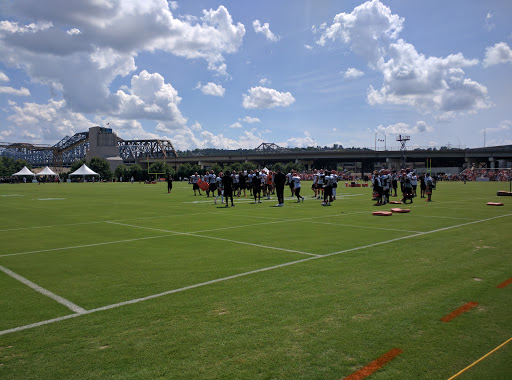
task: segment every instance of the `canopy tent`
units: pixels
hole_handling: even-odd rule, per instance
[[[85,175],[96,175],[100,176],[100,175],[92,170],[85,164],[83,164],[79,169],[68,175],[72,176],[79,175],[87,176]]]
[[[58,176],[58,174],[57,174],[51,170],[47,165],[42,171],[36,174],[36,176]]]
[[[36,175],[25,166],[18,172],[13,174],[13,176],[18,176],[29,175],[34,176]]]

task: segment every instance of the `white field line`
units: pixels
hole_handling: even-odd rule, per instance
[[[81,314],[86,312],[86,310],[82,308],[68,300],[53,293],[47,289],[43,288],[29,280],[4,267],[0,265],[0,270],[11,277],[17,280],[40,293],[52,299],[65,306],[75,313]]]
[[[96,243],[84,245],[72,246],[56,248],[40,250],[5,254],[0,255],[0,258],[3,257],[22,255],[39,253],[46,252],[74,249],[90,247],[128,242],[151,239],[160,238],[170,236],[174,236],[174,233],[167,233],[169,234],[155,236],[138,238],[122,240],[112,241],[108,242]]]
[[[162,235],[129,239],[98,243],[87,244],[85,245],[71,246],[39,250],[31,251],[19,252],[7,254],[0,254],[0,258],[5,257],[39,253],[56,251],[72,249],[77,249],[105,245],[122,243],[129,242],[173,236],[177,234],[184,234],[182,233],[175,232]],[[280,219],[276,221],[262,223],[258,223],[246,225],[239,225],[235,226],[225,227],[214,229],[202,230],[191,232],[191,234],[224,230],[243,227],[247,227],[270,224],[273,223],[283,223],[291,221],[298,221],[309,220],[315,218],[321,218],[319,217],[310,217],[312,218],[289,219]],[[100,223],[120,224],[113,221],[105,221]],[[340,216],[338,215],[329,215],[332,216]]]
[[[381,242],[353,248],[339,251],[324,255],[311,257],[299,260],[268,267],[258,269],[201,283],[148,296],[105,306],[80,313],[72,314],[65,316],[39,322],[1,331],[0,335],[3,335],[28,329],[33,328],[92,313],[111,309],[152,299],[170,294],[176,293],[220,282],[253,274],[280,268],[308,261],[359,250],[420,236],[452,229],[505,217],[512,216],[511,214],[504,215],[488,218],[430,231],[393,239]]]
[[[267,246],[253,243],[252,243],[216,237],[201,235],[194,233],[189,233],[173,231],[140,226],[121,223],[113,222],[106,222],[108,223],[136,228],[170,233],[188,236],[198,237],[229,242],[246,245],[262,248],[264,248],[283,251],[303,254],[316,257],[320,257],[321,255],[314,254],[312,253],[276,247]],[[278,223],[277,221],[273,223]]]
[[[108,222],[104,220],[100,221],[87,222],[75,223],[62,224],[54,225],[48,225],[40,226],[26,227],[6,229],[0,229],[0,232],[5,232],[23,230],[38,229],[58,227],[64,227],[80,225],[97,224]],[[212,214],[218,214],[218,212],[201,212],[199,213],[192,213],[172,215],[163,215],[148,217],[131,218],[123,219],[115,219],[112,221],[117,221],[144,220],[148,219],[167,218],[171,217],[174,218],[182,216],[204,215],[205,213]]]
[[[384,228],[378,227],[374,227],[362,226],[346,224],[332,223],[326,222],[310,221],[310,223],[321,224],[331,225],[347,227],[360,228],[366,229],[381,230],[391,231],[398,232],[419,233],[421,233],[421,231],[417,231],[398,229]]]
[[[406,236],[393,239],[387,241],[379,242],[360,247],[334,252],[329,254],[323,255],[325,257],[362,249],[368,248],[384,244],[392,243],[393,242],[411,238],[448,230],[474,224],[488,221],[510,216],[512,216],[512,214],[505,214],[507,215],[502,215],[494,217],[473,221],[461,224],[428,231]]]

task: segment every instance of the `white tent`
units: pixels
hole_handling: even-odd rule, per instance
[[[50,176],[58,176],[58,174],[57,174],[51,170],[47,165],[42,171],[36,174],[36,176],[45,176],[43,175]]]
[[[98,175],[99,177],[99,174],[90,169],[86,164],[83,164],[79,169],[72,173],[68,175],[71,175],[69,176],[81,175],[85,176],[86,175]]]
[[[13,174],[13,176],[17,176],[28,175],[34,176],[36,175],[25,166],[18,172]]]

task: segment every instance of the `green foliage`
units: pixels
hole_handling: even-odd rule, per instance
[[[194,173],[192,167],[189,163],[186,163],[179,166],[177,172],[177,176],[183,178],[188,178]]]
[[[72,164],[69,172],[72,173],[80,168],[86,161],[87,160],[84,159],[77,161]]]
[[[131,180],[131,177],[135,178],[134,179],[134,181],[140,181],[144,179],[144,177],[145,173],[139,164],[135,164],[128,167],[128,174]]]
[[[129,172],[127,166],[123,164],[121,164],[115,169],[114,173],[114,177],[118,182],[122,177],[122,181],[129,181],[130,178],[128,176]]]
[[[109,163],[106,159],[97,157],[93,157],[89,163],[88,165],[90,169],[96,172],[96,173],[100,174],[100,178],[103,180],[104,179],[109,180],[111,179],[113,174],[110,168],[110,164]]]
[[[222,167],[220,165],[216,164],[211,167],[211,168],[215,173],[216,174],[220,173],[222,171]]]
[[[0,176],[10,176],[20,170],[25,166],[30,169],[33,167],[29,164],[26,160],[19,159],[15,160],[10,157],[0,156]]]

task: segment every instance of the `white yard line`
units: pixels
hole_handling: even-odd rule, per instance
[[[166,237],[176,235],[173,233],[168,233],[170,234],[147,237],[137,238],[132,239],[120,240],[108,242],[96,243],[84,245],[72,246],[57,248],[48,249],[32,251],[21,252],[8,254],[4,254],[0,255],[0,258],[3,257],[22,255],[39,253],[46,252],[74,249],[90,247],[105,245],[121,243],[137,241],[142,240],[152,239]]]
[[[224,241],[240,244],[252,246],[262,248],[270,249],[303,254],[316,257],[320,257],[321,255],[314,254],[312,253],[276,247],[267,246],[253,243],[252,243],[216,237],[201,235],[194,233],[179,232],[175,231],[159,229],[134,225],[127,224],[114,222],[106,222],[114,224],[126,226],[134,228],[145,229],[156,231],[164,232],[182,235],[188,236],[199,237],[209,239]]]
[[[420,236],[466,226],[472,224],[484,222],[500,218],[512,216],[512,214],[508,214],[470,222],[407,236],[367,245],[339,251],[324,255],[311,257],[295,261],[258,269],[201,283],[181,288],[159,293],[145,297],[135,299],[105,306],[80,313],[72,314],[65,316],[39,322],[1,331],[0,335],[3,335],[28,329],[33,328],[92,313],[111,309],[152,299],[167,295],[184,291],[191,289],[253,274],[280,268],[317,259],[373,247]]]
[[[57,295],[46,289],[41,287],[40,286],[10,270],[0,265],[0,270],[11,277],[17,280],[40,293],[52,299],[65,306],[75,313],[81,314],[86,312],[86,310],[66,299]]]
[[[327,222],[309,221],[311,223],[320,224],[333,225],[337,226],[350,227],[367,229],[378,230],[382,230],[398,232],[419,233],[421,233],[421,231],[416,231],[399,229],[395,229],[378,227],[374,227],[362,226],[346,224],[332,223]]]

